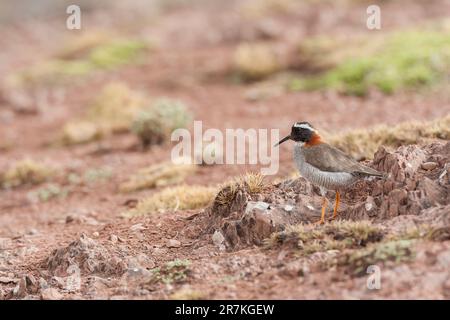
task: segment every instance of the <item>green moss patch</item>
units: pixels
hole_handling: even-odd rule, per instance
[[[448,73],[450,65],[450,32],[444,31],[424,30],[426,31],[413,31],[395,32],[381,39],[368,37],[365,42],[358,41],[343,42],[336,44],[324,42],[323,37],[316,46],[310,45],[302,52],[307,55],[304,59],[308,60],[309,56],[311,66],[318,66],[328,70],[312,76],[297,78],[291,81],[289,85],[292,90],[300,90],[333,89],[346,94],[362,96],[368,93],[369,89],[375,88],[387,94],[406,89],[427,87],[444,80]],[[330,49],[334,45],[334,50]]]

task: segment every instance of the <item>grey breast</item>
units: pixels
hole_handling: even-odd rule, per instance
[[[336,190],[344,188],[351,184],[357,180],[357,178],[354,174],[346,172],[334,172],[321,170],[305,161],[304,147],[301,144],[297,143],[294,148],[294,161],[301,175],[312,183],[320,187],[328,189]]]

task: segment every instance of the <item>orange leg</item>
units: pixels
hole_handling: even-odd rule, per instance
[[[319,224],[324,224],[325,222],[325,217],[326,209],[328,205],[328,201],[326,197],[324,195],[323,200],[322,209],[321,218],[318,222],[315,222]]]
[[[338,214],[338,210],[340,202],[340,195],[339,191],[336,191],[336,195],[334,211],[332,218],[333,219],[335,219],[336,218]]]

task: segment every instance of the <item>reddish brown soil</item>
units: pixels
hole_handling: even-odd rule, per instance
[[[91,168],[111,167],[113,174],[111,178],[91,185],[74,187],[66,198],[34,203],[26,195],[41,186],[23,187],[11,190],[0,190],[0,298],[40,298],[40,292],[29,291],[18,295],[12,291],[24,276],[30,275],[50,281],[52,277],[44,263],[53,250],[66,247],[84,234],[112,255],[131,265],[133,259],[138,259],[140,267],[151,269],[175,259],[188,259],[192,262],[187,280],[183,283],[167,285],[161,283],[150,286],[128,274],[82,274],[80,290],[73,292],[52,284],[66,299],[120,298],[141,299],[168,298],[183,287],[202,292],[204,298],[284,299],[421,298],[450,298],[449,268],[450,242],[424,243],[417,248],[418,256],[416,261],[386,268],[382,290],[366,290],[366,277],[355,278],[336,270],[312,271],[305,276],[298,276],[303,260],[290,250],[265,250],[256,246],[233,252],[220,251],[211,241],[211,234],[206,234],[191,216],[203,212],[173,212],[129,219],[120,216],[127,208],[127,201],[140,199],[156,191],[148,190],[125,195],[117,192],[117,185],[125,180],[130,173],[144,166],[169,160],[171,146],[156,146],[145,152],[133,148],[137,140],[130,134],[113,136],[99,143],[70,147],[47,146],[58,134],[64,122],[80,114],[102,85],[113,79],[124,81],[134,88],[145,90],[151,97],[164,96],[180,98],[191,106],[197,120],[203,120],[205,128],[279,128],[286,134],[294,121],[307,120],[320,129],[332,132],[386,123],[391,124],[414,119],[432,119],[450,113],[450,101],[445,93],[399,93],[388,97],[375,93],[366,98],[347,97],[331,93],[284,93],[255,102],[246,99],[247,91],[258,84],[233,84],[227,75],[233,50],[239,41],[256,39],[257,35],[245,31],[255,28],[256,21],[240,19],[231,11],[231,3],[173,9],[146,24],[139,20],[125,32],[159,40],[159,49],[149,54],[145,65],[125,67],[118,71],[102,74],[63,88],[65,96],[64,100],[42,104],[35,98],[26,114],[7,99],[3,102],[0,91],[0,134],[3,144],[12,145],[8,150],[0,149],[0,170],[25,157],[47,161],[60,167],[62,172],[72,171],[81,174]],[[0,73],[5,74],[49,56],[70,32],[61,27],[62,18],[3,25],[0,29]],[[270,17],[277,27],[300,39],[306,35],[325,33],[371,34],[360,20],[365,16],[365,5],[342,6],[323,4],[290,14],[285,13]],[[385,27],[391,29],[446,16],[450,11],[450,1],[383,2]],[[254,168],[247,166],[226,166],[200,167],[198,172],[186,181],[190,184],[215,185]],[[96,12],[86,16],[86,24],[122,31],[129,18],[115,24],[113,17],[122,17],[118,12],[112,10],[110,16],[102,19]],[[293,169],[290,146],[282,146],[279,178],[290,174]],[[168,239],[180,240],[180,248],[167,247]],[[287,42],[283,34],[274,40],[280,43]]]

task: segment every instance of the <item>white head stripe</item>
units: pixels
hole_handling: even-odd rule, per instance
[[[317,131],[308,124],[302,123],[296,123],[294,126],[294,127],[299,128],[301,128],[309,130],[314,132]]]

